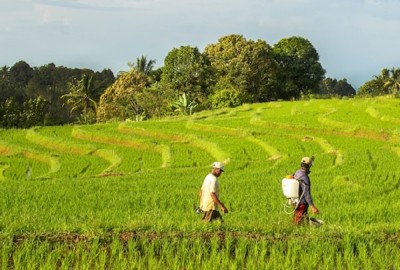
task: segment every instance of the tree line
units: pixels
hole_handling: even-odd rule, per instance
[[[202,53],[197,47],[187,46],[172,49],[164,59],[164,66],[154,69],[155,61],[144,56],[137,58],[135,63],[128,62],[129,70],[116,75],[109,69],[98,72],[88,69],[67,68],[53,63],[38,67],[32,67],[24,61],[20,61],[11,67],[4,66],[0,71],[0,126],[4,128],[26,128],[37,125],[61,125],[71,123],[90,123],[114,120],[128,120],[137,121],[179,114],[190,114],[200,110],[239,106],[244,103],[265,102],[275,100],[289,100],[313,97],[333,97],[356,96],[356,91],[345,79],[339,80],[325,77],[325,71],[320,63],[317,51],[307,39],[300,37],[283,38],[274,47],[259,39],[255,41],[236,34],[220,37],[217,43],[207,45]],[[377,95],[389,91],[394,94],[400,91],[388,82],[395,77],[391,70],[374,79],[379,82],[369,82],[358,91],[363,95]]]

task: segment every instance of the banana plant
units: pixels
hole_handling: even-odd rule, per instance
[[[171,105],[175,108],[175,112],[179,112],[183,115],[193,115],[191,114],[195,111],[194,110],[198,105],[199,104],[195,101],[194,100],[190,101],[185,92],[179,97],[178,101],[175,102]]]

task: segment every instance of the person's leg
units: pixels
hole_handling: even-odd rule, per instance
[[[205,212],[202,219],[205,222],[211,222],[215,220],[219,220],[223,221],[222,217],[219,211],[215,210],[211,210],[206,212]]]
[[[295,224],[299,224],[305,221],[306,221],[307,217],[308,205],[304,204],[299,204],[294,213],[294,218],[293,220]]]

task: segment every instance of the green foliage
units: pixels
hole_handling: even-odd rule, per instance
[[[320,89],[318,93],[325,96],[332,97],[336,96],[341,97],[347,96],[349,97],[353,97],[356,93],[355,89],[348,83],[346,79],[338,80],[330,78],[325,78],[327,79],[322,80],[319,87]]]
[[[239,268],[262,269],[298,268],[325,269],[393,269],[400,264],[398,235],[400,211],[399,199],[400,151],[399,146],[400,100],[392,98],[373,98],[369,99],[340,99],[248,104],[233,108],[199,112],[190,116],[130,123],[125,122],[90,125],[46,127],[24,130],[20,129],[0,130],[0,264],[3,269],[82,269],[158,269]],[[291,216],[284,213],[282,205],[285,201],[281,187],[281,179],[298,168],[301,157],[310,155],[316,156],[311,176],[313,200],[321,211],[320,218],[326,222],[322,227],[296,227],[291,222]],[[219,179],[221,198],[230,211],[224,217],[224,223],[204,224],[193,211],[198,203],[198,190],[214,159],[224,161],[226,170]]]
[[[112,119],[138,121],[154,118],[168,117],[179,111],[183,114],[192,114],[194,107],[197,112],[213,108],[233,107],[245,103],[255,103],[281,99],[285,100],[342,97],[354,96],[355,91],[346,79],[339,80],[328,78],[323,81],[325,72],[320,63],[317,51],[307,39],[297,36],[281,39],[274,47],[259,39],[254,41],[237,34],[220,37],[217,43],[207,45],[202,53],[197,47],[185,46],[172,49],[165,58],[164,66],[154,70],[155,60],[149,60],[144,56],[138,57],[135,63],[127,63],[133,69],[127,73],[137,72],[142,74],[141,78],[131,74],[132,81],[124,85],[113,84],[116,80],[110,68],[97,72],[87,69],[68,68],[50,63],[36,68],[21,60],[11,67],[4,66],[0,71],[0,125],[7,128],[18,127],[27,127],[35,125],[54,125],[72,123],[90,123],[107,121]],[[389,95],[393,97],[400,97],[399,68],[388,69],[384,68],[379,76],[361,86],[357,94],[359,96]],[[183,93],[193,102],[190,109],[179,101]],[[95,108],[99,100],[99,94],[103,94],[106,87],[110,93],[104,94],[100,110]],[[119,80],[131,80],[121,74]],[[120,91],[124,94],[114,94]]]
[[[133,69],[133,70],[121,74],[111,86],[107,88],[100,98],[100,102],[97,111],[97,121],[102,122],[112,119],[124,120],[127,119],[136,119],[137,115],[142,115],[145,110],[140,101],[149,79],[147,75]]]
[[[10,73],[10,77],[13,83],[20,89],[17,90],[21,91],[28,83],[32,77],[34,72],[33,68],[31,68],[29,64],[24,61],[19,61],[12,66],[9,71]]]
[[[64,124],[72,122],[81,114],[83,122],[92,113],[89,109],[87,116],[85,113],[70,113],[70,108],[64,105],[63,101],[60,97],[69,93],[69,88],[71,83],[75,84],[78,79],[84,75],[92,79],[92,84],[102,91],[114,81],[114,76],[110,69],[105,69],[99,73],[88,69],[72,69],[60,66],[58,67],[52,63],[38,67],[31,68],[25,61],[20,61],[10,68],[4,66],[0,71],[0,108],[5,106],[6,99],[13,98],[16,106],[19,110],[22,119],[19,124],[16,120],[11,126],[2,126],[7,128],[16,127],[27,127],[31,125],[49,125]],[[32,104],[33,100],[41,100],[46,100],[45,116],[43,121],[39,123],[32,123]],[[29,111],[24,112],[25,109]]]
[[[239,106],[243,104],[243,94],[241,94],[239,90],[233,89],[223,89],[218,91],[211,96],[211,101],[213,108],[230,108]]]
[[[35,68],[33,75],[25,89],[28,96],[33,97],[42,97],[48,101],[48,106],[46,118],[46,125],[56,125],[73,121],[75,116],[71,117],[68,106],[64,106],[64,102],[60,97],[63,95],[68,93],[68,84],[69,82],[81,77],[80,71],[76,70],[68,69],[64,67],[57,67],[55,64],[52,63]]]
[[[300,37],[291,37],[282,39],[273,47],[274,58],[275,58],[280,68],[279,73],[280,89],[277,97],[285,99],[294,98],[298,98],[303,95],[318,93],[318,87],[324,77],[325,71],[319,62],[319,56],[317,51],[307,39]]]
[[[385,94],[387,93],[382,92],[382,89],[384,89],[383,84],[381,81],[377,80],[372,80],[365,83],[358,89],[357,96],[368,97],[373,97]]]
[[[398,253],[398,242],[394,239],[386,239],[382,236],[378,239],[373,239],[367,235],[333,234],[321,241],[318,237],[323,237],[316,231],[310,234],[300,233],[294,237],[256,234],[243,235],[222,231],[190,235],[182,235],[146,233],[133,232],[119,235],[109,233],[99,237],[62,234],[56,236],[51,239],[28,237],[21,243],[13,244],[13,240],[21,240],[8,237],[1,239],[3,244],[0,249],[2,256],[1,265],[14,269],[158,269],[164,268],[173,269],[396,269],[399,264]],[[62,244],[65,240],[69,244]]]
[[[150,87],[145,89],[141,99],[141,103],[143,107],[145,112],[145,116],[148,118],[160,118],[168,116],[172,114],[170,105],[176,98],[176,92],[167,85],[162,83],[153,83]]]
[[[48,101],[41,97],[38,97],[34,99],[29,99],[24,102],[23,107],[21,114],[21,120],[19,120],[23,123],[22,127],[24,128],[28,128],[33,126],[44,125],[44,122],[45,118],[48,108]]]
[[[11,97],[6,99],[6,100],[2,105],[1,103],[0,112],[1,112],[0,116],[2,127],[17,127],[19,124],[19,110],[18,105],[13,97]]]
[[[179,112],[182,115],[192,115],[198,104],[196,101],[192,100],[189,99],[186,95],[186,93],[183,93],[176,102],[172,103],[172,106],[175,110],[175,112]]]
[[[70,112],[79,111],[82,117],[83,123],[92,123],[96,120],[97,102],[103,90],[102,88],[95,85],[94,82],[93,77],[89,77],[84,74],[80,80],[76,82],[68,83],[69,93],[62,96],[60,98],[66,100],[66,102],[70,107]]]
[[[357,95],[362,96],[374,96],[391,95],[394,97],[398,97],[400,92],[400,68],[394,68],[390,69],[384,68],[378,76],[374,76],[374,79],[367,82],[362,85],[358,91]]]
[[[390,71],[390,75],[388,79],[385,82],[383,86],[387,89],[387,91],[393,95],[394,96],[398,96],[400,93],[400,68],[397,69],[393,68]]]
[[[15,98],[15,89],[11,81],[9,69],[9,67],[5,66],[0,69],[0,104],[4,103],[5,100],[11,97]]]
[[[128,66],[132,69],[134,69],[147,75],[150,75],[152,72],[156,61],[152,59],[153,60],[147,60],[147,57],[143,56],[140,57],[142,58],[137,58],[136,60],[136,64],[131,63],[133,62],[128,62]]]
[[[24,128],[28,128],[33,126],[44,125],[46,113],[48,108],[48,102],[44,99],[40,97],[33,99],[26,99],[22,105],[18,104],[13,97],[9,97],[3,104],[0,104],[0,124],[2,127],[9,128],[15,127]]]
[[[250,96],[254,102],[262,102],[274,97],[276,88],[276,64],[272,56],[271,47],[265,41],[259,40],[255,41],[247,40],[241,35],[230,35],[219,38],[218,43],[206,46],[204,54],[210,59],[212,66],[215,70],[217,85],[216,91],[229,88],[234,88]]]
[[[161,82],[170,86],[171,88],[180,93],[185,93],[196,99],[202,100],[207,96],[210,91],[213,75],[209,60],[206,56],[200,53],[197,47],[181,46],[179,49],[175,48],[169,52],[164,61],[164,66],[162,70]]]

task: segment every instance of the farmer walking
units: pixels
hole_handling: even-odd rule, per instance
[[[224,165],[220,162],[214,162],[212,165],[212,170],[205,178],[199,193],[200,201],[200,209],[204,214],[202,220],[205,222],[210,222],[214,220],[218,220],[223,221],[222,217],[218,209],[220,208],[224,213],[228,213],[228,209],[224,205],[219,199],[219,185],[218,178],[224,171]]]
[[[319,211],[313,202],[311,192],[311,184],[309,176],[311,172],[310,170],[313,165],[313,158],[307,157],[303,157],[301,161],[300,168],[294,174],[294,178],[301,181],[299,188],[299,196],[300,200],[294,212],[294,223],[299,224],[310,220],[307,215],[308,207],[311,207],[312,212],[315,214],[319,214]],[[319,221],[315,219],[311,219],[312,222],[314,220]]]

